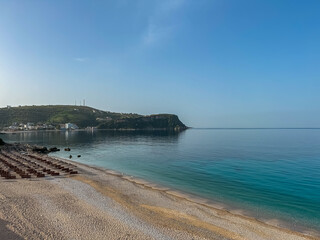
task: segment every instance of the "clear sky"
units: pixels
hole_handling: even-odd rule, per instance
[[[0,0],[0,106],[63,104],[73,104],[85,98],[88,106],[118,112],[134,112],[142,114],[161,113],[176,113],[186,125],[197,127],[320,127],[320,0],[129,0],[96,1],[88,0]]]

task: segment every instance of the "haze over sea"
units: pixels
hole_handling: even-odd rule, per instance
[[[241,209],[259,219],[282,220],[297,230],[304,227],[320,230],[320,129],[191,129],[178,134],[163,132],[123,132],[103,131],[87,132],[83,131],[39,132],[28,132],[3,135],[4,140],[11,142],[24,142],[48,146],[71,147],[71,152],[62,151],[54,154],[66,158],[72,153],[74,160],[90,165],[102,167],[114,170],[181,191],[205,198],[235,209]],[[82,158],[76,158],[77,154],[81,154]]]

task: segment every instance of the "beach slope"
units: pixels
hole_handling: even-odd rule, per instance
[[[0,180],[0,239],[150,239],[243,239],[317,239],[315,233],[306,234],[297,232],[260,222],[254,219],[235,214],[203,204],[192,201],[168,189],[156,187],[116,173],[102,169],[96,168],[73,162],[78,168],[80,174],[67,177],[49,177],[42,179],[34,179]]]

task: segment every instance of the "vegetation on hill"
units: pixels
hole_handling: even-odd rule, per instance
[[[50,105],[48,106],[27,106],[7,108],[0,108],[0,127],[8,126],[15,122],[20,123],[25,123],[29,122],[34,123],[45,123],[55,125],[70,122],[77,124],[81,128],[89,126],[95,126],[99,125],[99,121],[102,121],[107,118],[116,119],[136,117],[141,116],[136,114],[125,114],[108,112],[95,109],[87,106]]]
[[[160,115],[142,116],[134,118],[125,118],[108,121],[104,123],[99,125],[100,130],[101,129],[137,129],[160,130],[173,130],[180,131],[186,129],[186,126],[179,120],[178,116],[169,114],[158,114]]]
[[[165,114],[157,115],[145,116],[129,113],[117,113],[100,110],[85,106],[55,105],[50,105],[48,106],[26,106],[18,107],[0,108],[0,128],[8,127],[14,123],[28,123],[28,122],[36,124],[42,123],[43,124],[50,124],[55,126],[69,122],[77,125],[81,128],[90,127],[97,127],[100,129],[171,129],[182,130],[187,127],[180,121],[176,115]]]

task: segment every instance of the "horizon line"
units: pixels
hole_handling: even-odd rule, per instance
[[[240,129],[238,130],[245,129],[243,130],[247,129],[249,130],[250,129],[254,130],[255,129],[320,129],[320,127],[189,127],[189,129],[218,129],[216,130],[222,129],[220,130],[227,129],[225,130],[229,129],[231,130],[233,129],[235,130]]]

